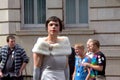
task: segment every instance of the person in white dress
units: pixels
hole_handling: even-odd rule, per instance
[[[62,22],[61,21],[58,17],[54,16],[51,17],[47,19],[49,20],[47,20],[45,26],[46,24],[46,29],[48,33],[48,36],[46,37],[39,37],[32,50],[33,54],[34,69],[33,72],[33,80],[69,80],[69,70],[68,59],[68,55],[72,54],[71,53],[71,47],[68,37],[64,36],[59,36],[59,33],[62,32],[63,26]]]

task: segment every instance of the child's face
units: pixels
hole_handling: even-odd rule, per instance
[[[96,50],[96,46],[92,43],[94,42],[90,42],[89,45],[89,51],[91,52],[95,52]]]
[[[74,46],[76,55],[83,55],[84,53],[84,49],[80,48],[76,46],[75,47]]]

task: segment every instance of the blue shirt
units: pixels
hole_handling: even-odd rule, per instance
[[[85,80],[87,75],[88,75],[87,67],[86,69],[82,64],[82,63],[86,62],[90,62],[90,58],[86,56],[86,57],[83,58],[83,59],[77,56],[75,58],[75,66],[76,70],[75,75],[75,80]]]

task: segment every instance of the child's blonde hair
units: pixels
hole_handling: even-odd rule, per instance
[[[87,44],[95,39],[90,38],[87,40]]]
[[[84,45],[80,43],[77,43],[73,46],[78,48],[81,49],[85,50],[83,49],[85,49]]]

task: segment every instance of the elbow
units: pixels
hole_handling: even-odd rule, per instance
[[[98,70],[101,71],[103,70],[103,66],[100,66]]]

